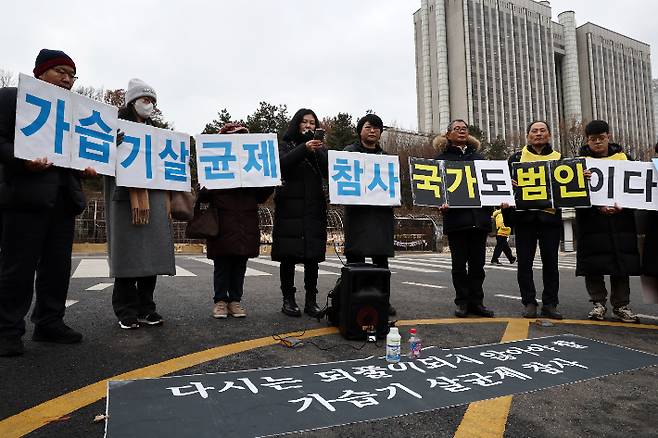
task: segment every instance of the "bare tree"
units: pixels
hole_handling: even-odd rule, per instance
[[[105,91],[103,88],[96,88],[92,86],[77,86],[73,91],[77,93],[97,101],[103,102]]]
[[[8,70],[0,69],[0,88],[16,86],[18,81],[17,80],[16,75],[12,72]]]
[[[562,154],[566,157],[573,157],[577,156],[580,148],[585,142],[586,138],[584,132],[585,121],[579,120],[575,118],[571,118],[560,123],[560,128],[562,143]]]

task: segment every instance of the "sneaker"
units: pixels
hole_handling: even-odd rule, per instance
[[[544,305],[541,309],[541,316],[546,318],[558,320],[562,320],[563,319],[563,315],[558,311],[556,306],[552,305]]]
[[[461,304],[456,307],[454,313],[458,318],[466,318],[468,315],[468,308],[466,304]]]
[[[527,304],[522,315],[525,318],[536,318],[537,316],[537,305],[535,304]]]
[[[137,318],[138,322],[141,324],[151,325],[152,326],[159,325],[163,324],[164,320],[163,317],[156,312],[153,312],[149,314],[144,316],[142,316]]]
[[[241,318],[246,317],[246,310],[241,306],[240,302],[234,301],[235,302],[230,302],[227,307],[228,313],[230,315],[237,318]]]
[[[515,256],[511,256],[513,257],[509,260],[510,264],[514,264],[516,262],[517,258]]]
[[[218,302],[214,304],[213,310],[212,313],[214,318],[218,319],[222,319],[227,318],[228,314],[227,303],[223,301],[218,301]]]
[[[468,313],[474,315],[483,317],[492,318],[495,316],[493,311],[481,304],[476,304],[478,305],[473,305],[468,307]]]
[[[23,343],[21,338],[17,336],[13,337],[0,337],[0,357],[10,357],[19,356],[24,353],[24,348]]]
[[[603,321],[607,310],[606,306],[602,303],[600,302],[596,302],[594,303],[594,307],[588,314],[588,319],[599,321]]]
[[[627,323],[639,323],[639,317],[627,306],[621,306],[623,307],[613,308],[613,312],[616,317],[621,321]]]
[[[119,328],[127,330],[138,329],[140,326],[137,318],[133,317],[131,318],[124,318],[123,320],[119,320]]]
[[[32,338],[35,342],[50,342],[62,344],[72,344],[81,342],[83,337],[81,333],[74,330],[62,322],[59,324],[46,327],[36,326]]]
[[[492,260],[491,259],[490,264],[501,265],[503,264],[498,260]]]

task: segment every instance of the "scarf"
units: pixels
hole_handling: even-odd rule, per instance
[[[129,188],[129,193],[131,208],[132,223],[135,225],[144,225],[149,223],[150,210],[149,203],[148,189],[140,188]]]

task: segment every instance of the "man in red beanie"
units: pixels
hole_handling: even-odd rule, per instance
[[[36,304],[30,318],[35,325],[33,340],[38,342],[75,343],[82,341],[82,334],[68,327],[63,321],[71,268],[71,255],[75,221],[75,216],[84,210],[86,203],[80,181],[81,175],[94,176],[96,171],[88,167],[84,172],[55,167],[45,158],[28,161],[14,158],[14,137],[16,113],[17,90],[14,86],[0,89],[0,318],[0,356],[17,356],[23,353],[22,337],[25,332],[25,318],[36,289]],[[76,65],[63,51],[44,49],[37,56],[33,72],[35,77],[70,91],[76,79]]]

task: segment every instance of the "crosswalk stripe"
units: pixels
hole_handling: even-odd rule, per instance
[[[249,259],[250,261],[257,263],[263,264],[265,265],[278,267],[280,264],[279,262],[266,259],[262,258]],[[318,275],[341,275],[338,273],[332,272],[320,269],[318,271]],[[304,271],[302,266],[295,266],[295,272],[302,272]]]
[[[425,273],[440,273],[444,271],[410,267],[412,266],[407,266],[396,263],[389,263],[389,268],[397,269],[403,271],[407,271]],[[344,266],[338,263],[326,262],[327,261],[320,263],[320,265],[330,267],[338,268],[342,268]]]
[[[109,268],[107,259],[82,259],[76,269],[71,278],[109,278]],[[195,274],[183,268],[176,266],[176,277],[195,277]]]
[[[431,288],[444,289],[447,287],[440,285],[426,284],[422,283],[410,282],[401,282],[404,284],[415,286],[426,287]]]
[[[245,276],[271,276],[272,274],[262,271],[247,267],[246,271]],[[205,258],[189,257],[189,259],[204,263],[210,265],[214,266],[214,264],[213,260]]]
[[[72,300],[66,300],[65,303],[65,307],[67,307],[67,308],[79,302],[80,301]]]
[[[86,289],[88,291],[99,291],[104,290],[114,285],[112,284],[114,283],[99,283]]]

